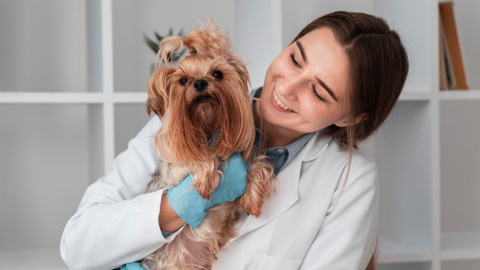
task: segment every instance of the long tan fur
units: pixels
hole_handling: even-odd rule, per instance
[[[253,145],[255,137],[255,130],[252,111],[249,104],[248,86],[250,82],[247,70],[241,58],[230,51],[231,47],[230,39],[210,20],[200,29],[192,29],[186,37],[171,37],[164,39],[160,45],[158,56],[167,62],[167,53],[178,51],[185,45],[192,53],[183,59],[177,67],[158,68],[152,76],[148,85],[148,97],[146,108],[148,114],[154,113],[160,117],[162,124],[155,137],[156,153],[160,161],[147,188],[147,192],[152,192],[162,188],[176,187],[190,172],[194,173],[193,186],[203,198],[210,199],[213,192],[218,185],[221,166],[225,164],[232,153],[237,152],[241,153],[249,168],[245,193],[235,201],[211,207],[201,224],[195,229],[187,225],[174,239],[142,260],[141,265],[149,270],[158,269],[209,269],[223,248],[237,233],[233,227],[242,210],[256,217],[260,216],[264,201],[269,198],[274,191],[273,168],[257,150]],[[200,93],[194,89],[193,83],[201,79],[209,85]],[[212,75],[220,71],[223,75],[222,80]]]

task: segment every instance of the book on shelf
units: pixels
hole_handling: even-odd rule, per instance
[[[455,20],[453,8],[453,2],[449,1],[450,2],[440,2],[439,5],[439,80],[439,85],[441,90],[451,89],[452,90],[467,90],[469,89],[464,59],[462,54],[460,42]]]

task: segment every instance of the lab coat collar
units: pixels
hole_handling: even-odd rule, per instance
[[[302,154],[302,160],[305,161],[311,161],[317,158],[328,146],[333,138],[327,133],[329,133],[327,128],[317,131],[304,148],[299,154]]]
[[[316,159],[328,146],[332,139],[324,130],[316,132],[312,138],[309,141],[291,161],[289,165],[284,168],[277,176],[275,180],[276,192],[269,200],[265,201],[262,211],[262,214],[258,219],[253,216],[248,216],[243,224],[240,228],[239,237],[266,224],[274,219],[291,207],[299,198],[299,185],[301,174],[302,163],[305,161],[310,161]]]

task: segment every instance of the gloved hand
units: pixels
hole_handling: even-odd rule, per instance
[[[143,267],[141,266],[136,262],[132,262],[134,263],[130,263],[122,265],[121,269],[119,270],[147,270]]]
[[[227,201],[233,201],[245,192],[246,184],[246,179],[248,168],[239,153],[235,152],[230,156],[228,161],[222,167],[223,177],[220,175],[219,183],[212,195],[209,201],[202,198],[192,185],[193,179],[191,175],[187,176],[179,185],[168,190],[167,197],[170,205],[177,214],[189,225],[195,229],[201,222],[207,213],[207,209],[217,204],[221,204]]]

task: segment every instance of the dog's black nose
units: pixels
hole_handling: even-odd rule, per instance
[[[195,81],[193,85],[195,89],[197,92],[201,92],[205,90],[205,89],[208,84],[205,80],[199,80]]]

